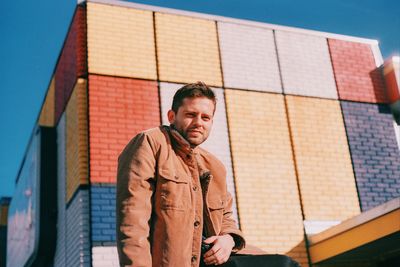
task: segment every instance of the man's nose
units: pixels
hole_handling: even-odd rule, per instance
[[[201,127],[203,125],[203,121],[201,117],[202,116],[196,116],[194,119],[193,124],[197,127]]]

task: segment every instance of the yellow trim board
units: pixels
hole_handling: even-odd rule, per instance
[[[400,209],[397,209],[389,213],[383,215],[379,217],[341,233],[314,244],[310,246],[309,250],[312,263],[318,263],[366,244],[369,243],[396,232],[400,232]]]

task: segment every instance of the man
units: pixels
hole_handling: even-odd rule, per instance
[[[202,82],[186,85],[177,91],[173,99],[172,109],[168,111],[169,126],[162,126],[142,132],[132,139],[122,152],[119,158],[117,186],[117,243],[121,266],[129,266],[180,267],[205,265],[218,265],[227,261],[230,254],[244,247],[245,242],[232,217],[232,199],[226,188],[226,171],[222,163],[214,156],[198,146],[208,138],[213,122],[216,105],[216,98],[213,91]],[[205,253],[201,254],[202,236],[207,237],[204,242],[212,247]]]

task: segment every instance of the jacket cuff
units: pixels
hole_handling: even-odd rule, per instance
[[[234,233],[229,233],[229,235],[231,235],[235,243],[235,244],[232,250],[232,253],[235,253],[240,250],[244,248],[245,246],[245,242],[244,238],[240,235],[238,235]]]

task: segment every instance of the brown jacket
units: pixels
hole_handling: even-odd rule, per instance
[[[216,157],[199,147],[191,148],[188,142],[176,131],[167,126],[161,126],[139,134],[125,147],[119,158],[117,185],[117,244],[121,266],[152,266],[157,267],[168,266],[175,267],[198,266],[200,257],[201,239],[203,228],[207,236],[229,234],[233,235],[235,242],[234,252],[244,247],[244,240],[241,233],[232,217],[232,199],[226,188],[226,171],[223,165]]]

